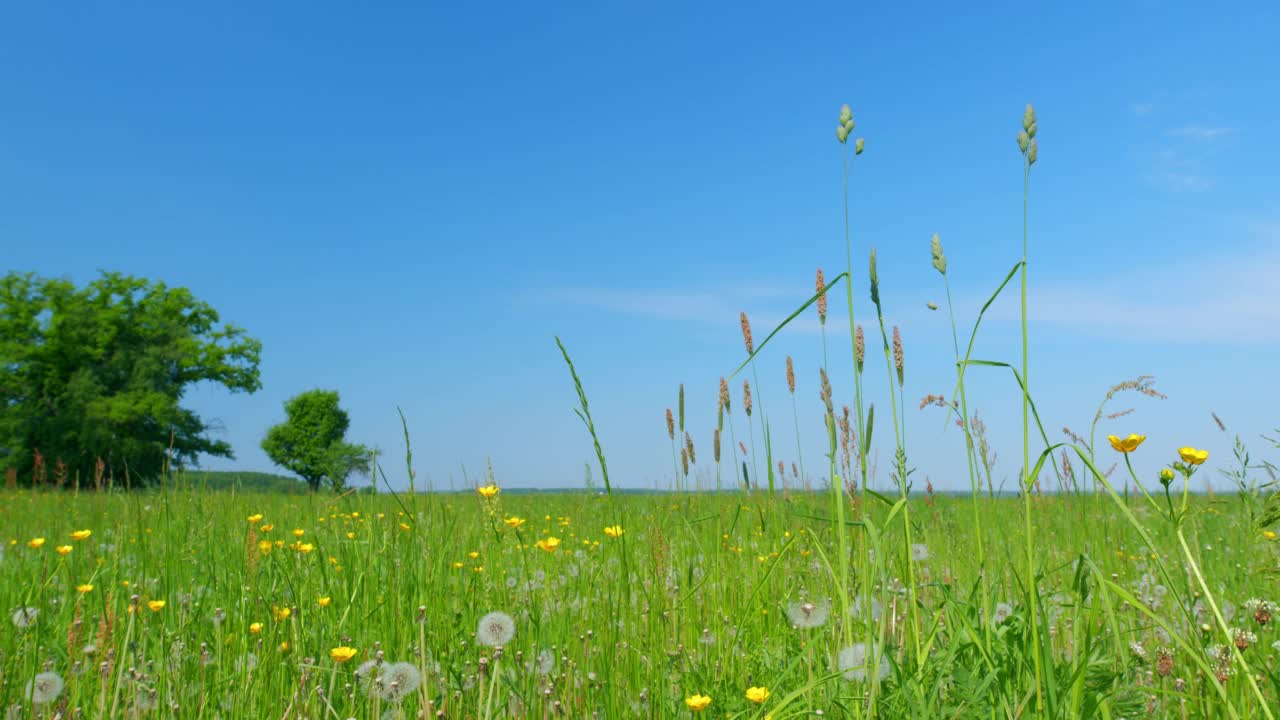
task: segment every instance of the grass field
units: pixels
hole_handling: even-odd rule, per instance
[[[889,717],[988,717],[1030,713],[1035,700],[1025,578],[1020,576],[1020,500],[984,500],[981,506],[988,573],[981,581],[968,499],[915,497],[914,593],[901,582],[910,571],[882,536],[870,601],[843,613],[830,567],[836,548],[825,495],[521,496],[494,495],[289,497],[166,490],[130,496],[8,493],[0,500],[6,547],[0,567],[0,602],[12,615],[0,642],[0,697],[13,716],[308,717],[658,717],[688,716],[687,697],[709,696],[708,717],[862,716],[874,692],[878,714]],[[1109,498],[1035,497],[1043,575],[1038,584],[1046,638],[1042,656],[1061,717],[1260,717],[1262,708],[1230,657],[1205,653],[1217,641],[1212,619],[1172,537],[1156,532],[1160,557],[1178,572],[1165,580],[1142,540]],[[1249,500],[1194,498],[1185,533],[1268,703],[1276,703],[1278,631],[1250,601],[1274,591],[1278,546],[1242,520]],[[862,549],[887,522],[883,509],[862,518],[850,507],[852,545]],[[27,702],[28,682],[54,672],[49,703]],[[505,612],[515,633],[508,639],[479,626],[489,612]],[[924,657],[915,655],[907,603],[916,600]],[[769,690],[762,705],[745,697],[752,686]],[[355,649],[349,661],[331,657],[341,646]],[[1178,598],[1192,606],[1192,617],[1183,617]],[[1157,519],[1134,506],[1144,523]]]

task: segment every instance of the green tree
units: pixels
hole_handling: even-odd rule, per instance
[[[330,483],[336,492],[345,488],[347,478],[353,474],[368,474],[370,470],[370,451],[365,446],[346,442],[345,438],[350,422],[348,414],[340,407],[338,392],[315,389],[300,394],[285,402],[286,421],[269,429],[261,445],[272,461],[303,478],[313,490],[318,490],[324,481]]]
[[[0,469],[16,469],[24,481],[44,475],[44,463],[57,464],[57,477],[86,479],[105,475],[141,484],[167,467],[176,468],[195,463],[200,454],[233,457],[229,443],[209,437],[210,424],[179,403],[188,389],[199,383],[219,384],[234,392],[253,392],[261,388],[258,368],[261,344],[233,325],[220,325],[218,313],[187,290],[116,273],[105,273],[82,288],[65,279],[42,278],[30,273],[11,273],[0,279]]]

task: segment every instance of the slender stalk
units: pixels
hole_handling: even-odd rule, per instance
[[[1030,491],[1033,480],[1030,476],[1031,468],[1030,458],[1028,353],[1027,310],[1028,206],[1030,161],[1024,156],[1023,229],[1023,251],[1021,269],[1021,321],[1022,375],[1023,475],[1022,492],[1024,507],[1028,588],[1028,604],[1030,609],[1035,677],[1036,709],[1038,714],[1043,712],[1043,673],[1041,657],[1037,582],[1035,572],[1034,543]]]

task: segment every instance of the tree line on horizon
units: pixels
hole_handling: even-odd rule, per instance
[[[234,458],[230,443],[212,436],[219,426],[181,404],[185,392],[198,383],[214,383],[235,394],[259,391],[262,343],[234,324],[222,323],[216,310],[186,289],[119,273],[104,272],[83,287],[63,278],[43,278],[33,273],[11,272],[0,278],[0,468],[7,486],[46,486],[96,489],[146,487],[165,474],[197,466],[200,455]],[[284,405],[285,421],[267,429],[260,445],[274,463],[299,476],[312,491],[325,487],[342,490],[351,475],[370,473],[370,448],[345,440],[351,422],[335,390],[312,389],[290,398]]]

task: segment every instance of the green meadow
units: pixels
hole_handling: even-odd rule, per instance
[[[1275,440],[1237,440],[1235,458],[1209,457],[1192,436],[1178,449],[1146,446],[1144,435],[1102,436],[1098,421],[1123,416],[1116,396],[1159,395],[1147,377],[1111,387],[1088,433],[1059,441],[1035,406],[1035,355],[1027,339],[1026,297],[1035,280],[1033,185],[1039,153],[1035,110],[1010,117],[1010,166],[1023,180],[1022,235],[1004,266],[991,268],[991,297],[975,317],[958,318],[951,305],[947,255],[935,234],[927,267],[944,299],[954,356],[929,359],[954,368],[954,392],[925,398],[966,440],[952,470],[969,492],[942,496],[914,475],[905,425],[904,352],[899,329],[886,323],[875,249],[860,242],[848,205],[850,179],[866,147],[848,107],[840,108],[833,141],[843,169],[845,266],[818,276],[779,327],[760,329],[741,315],[744,350],[720,380],[715,433],[698,447],[685,428],[684,387],[665,419],[673,485],[661,493],[622,493],[611,484],[607,452],[589,406],[592,388],[560,345],[584,434],[596,452],[583,492],[518,493],[493,474],[457,493],[415,493],[412,453],[407,454],[408,491],[392,491],[382,460],[335,434],[341,456],[306,477],[314,489],[333,467],[370,470],[379,491],[298,492],[263,492],[262,488],[301,489],[267,476],[206,478],[168,466],[126,489],[116,479],[32,481],[13,472],[0,498],[0,605],[8,614],[0,640],[0,705],[10,718],[722,718],[1274,718],[1280,699],[1276,467],[1265,458]],[[790,408],[760,408],[755,364],[777,332],[801,315],[819,319],[825,357],[842,357],[852,397],[834,399],[825,365],[819,398],[802,401],[823,414],[825,455],[802,470],[778,461],[773,448],[801,444],[793,369],[787,357]],[[992,457],[966,381],[973,371],[1001,375],[1018,393],[1021,449],[1011,486],[993,487]],[[973,352],[987,308],[1001,295],[1019,299],[1021,343],[1011,358],[978,358]],[[830,304],[837,304],[846,341],[827,343]],[[1206,492],[1208,475],[1227,477],[1231,491]],[[310,433],[301,423],[281,434],[283,447]],[[309,400],[338,407],[336,393]],[[239,382],[257,384],[256,367]]]

